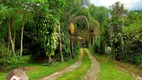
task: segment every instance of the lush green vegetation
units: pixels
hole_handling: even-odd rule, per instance
[[[56,68],[52,63],[56,65],[65,66],[63,65],[71,64],[70,60],[76,57],[81,46],[84,47],[90,48],[96,53],[103,55],[112,57],[115,60],[137,65],[142,65],[142,10],[135,10],[129,11],[125,9],[125,5],[119,2],[115,2],[111,7],[107,8],[103,6],[98,6],[91,4],[90,0],[0,0],[0,73],[2,70],[5,75],[5,72],[17,67],[32,65],[30,66],[35,66],[33,70],[42,75],[33,75],[36,74],[29,70],[28,76],[32,75],[33,77],[39,78],[49,74],[55,72],[52,68]],[[44,75],[42,69],[43,68],[47,69],[47,73]],[[41,65],[44,63],[50,65],[46,67]],[[107,63],[105,63],[111,67],[114,65]],[[77,75],[82,75],[86,71],[84,71]],[[102,70],[101,75],[103,75],[104,70]],[[41,70],[41,73],[39,73],[38,69]],[[59,64],[59,61],[64,62]],[[1,73],[2,77],[5,76]],[[64,63],[65,60],[68,63]],[[118,74],[122,74],[119,71]],[[51,72],[50,70],[50,66],[51,66]],[[80,70],[80,68],[77,69]],[[113,72],[116,70],[112,71]],[[49,73],[48,72],[49,69]]]
[[[4,74],[4,72],[0,72],[0,78],[1,80],[5,80],[5,76],[7,75],[6,71]]]
[[[142,10],[136,10],[128,12],[124,7],[124,5],[119,2],[117,2],[113,5],[112,5],[109,12],[111,17],[106,16],[106,17],[103,21],[101,27],[100,27],[102,31],[100,32],[101,33],[96,35],[95,44],[93,49],[94,51],[95,52],[106,55],[107,56],[108,54],[112,56],[115,60],[127,62],[135,64],[140,64],[142,63],[141,60],[142,60],[141,56],[142,46],[140,46],[142,42],[141,43],[142,33],[141,23],[141,18]],[[95,19],[98,19],[99,23],[101,23],[101,21],[99,21],[99,19],[102,20],[100,16],[100,19],[99,17]],[[94,11],[99,11],[98,9],[94,8]],[[94,14],[97,15],[101,16],[103,14],[96,14],[98,13]],[[101,11],[99,12],[101,13]],[[105,12],[107,12],[106,10]],[[99,31],[98,29],[97,31]],[[109,47],[109,51],[108,49]]]
[[[29,80],[34,80],[32,79],[36,80],[40,80],[39,79],[49,75],[57,71],[64,70],[62,69],[66,68],[75,62],[78,58],[78,57],[77,55],[74,59],[70,60],[67,62],[61,62],[63,63],[59,62],[56,62],[54,63],[50,66],[49,66],[42,64],[37,63],[31,64],[29,64],[29,63],[25,65],[22,67],[19,68],[24,69],[29,77]],[[5,80],[5,78],[7,74],[8,73],[0,73],[0,80]]]
[[[91,61],[88,56],[87,53],[86,54],[84,49],[84,55],[81,66],[74,70],[75,71],[69,72],[56,79],[59,80],[79,80],[83,79],[83,78],[90,68],[91,66]]]

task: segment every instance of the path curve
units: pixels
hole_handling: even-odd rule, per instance
[[[100,64],[99,63],[90,52],[86,49],[85,49],[88,55],[91,60],[92,64],[90,69],[89,69],[87,73],[82,80],[97,80],[97,75],[100,71]]]
[[[53,80],[58,79],[56,78],[68,72],[70,72],[74,70],[79,67],[82,63],[82,59],[84,54],[83,53],[82,47],[80,50],[80,54],[79,58],[74,64],[69,67],[65,69],[54,73],[48,76],[41,79],[39,80]]]

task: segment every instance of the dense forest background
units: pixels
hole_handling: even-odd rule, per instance
[[[0,0],[0,70],[5,70],[13,68],[33,62],[38,62],[42,63],[44,62],[51,63],[54,61],[67,61],[73,58],[78,55],[77,53],[80,47],[90,48],[96,53],[107,56],[111,56],[115,60],[126,62],[139,65],[142,64],[142,10],[136,10],[128,11],[122,3],[118,2],[114,3],[109,9],[103,6],[96,6],[88,0]]]

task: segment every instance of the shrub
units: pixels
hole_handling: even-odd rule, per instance
[[[17,56],[14,57],[12,54],[12,51],[6,48],[4,44],[0,43],[0,48],[1,46],[0,51],[0,70],[6,70],[10,69],[15,68],[17,67],[25,64],[29,58],[28,58]]]

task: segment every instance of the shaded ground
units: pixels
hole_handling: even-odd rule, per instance
[[[90,59],[91,59],[92,65],[88,72],[87,73],[84,77],[85,78],[81,80],[97,80],[97,75],[99,71],[100,73],[100,67],[99,62],[94,58],[95,57],[91,55],[93,54],[89,54],[91,53],[86,49],[85,49]]]
[[[54,73],[48,76],[41,79],[39,80],[54,80],[58,77],[66,73],[74,70],[82,64],[83,52],[82,48],[81,50],[80,48],[80,54],[79,58],[74,64],[69,67],[65,69]]]

